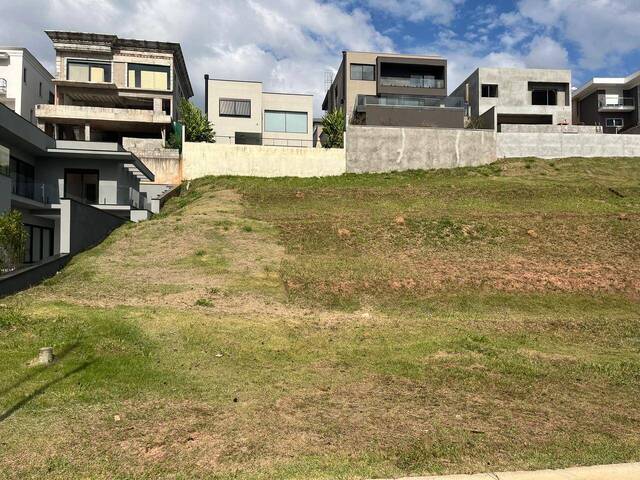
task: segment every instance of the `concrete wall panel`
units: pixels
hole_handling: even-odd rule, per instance
[[[550,158],[586,157],[635,157],[640,156],[640,136],[626,135],[552,133],[497,133],[497,154],[499,158],[512,158],[527,157]]]
[[[281,177],[285,176],[300,177],[330,176],[344,174],[346,167],[344,149],[299,148],[245,145],[233,145],[184,142],[183,151],[183,179],[188,180],[210,175],[230,175],[268,177]]]
[[[397,171],[417,169],[434,169],[484,165],[496,161],[496,132],[480,130],[413,128],[354,126],[349,128],[347,140],[347,171],[356,173]]]
[[[60,253],[64,254],[67,253],[75,254],[93,246],[104,240],[109,234],[113,230],[123,224],[126,220],[94,207],[82,203],[67,199],[60,200],[61,223],[60,240]]]

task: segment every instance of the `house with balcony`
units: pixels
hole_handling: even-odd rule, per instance
[[[146,194],[141,191],[141,181],[154,181],[154,175],[137,157],[114,142],[97,142],[54,139],[4,105],[0,105],[0,213],[10,210],[17,210],[21,212],[28,239],[24,263],[28,265],[44,262],[51,258],[74,254],[99,242],[112,230],[128,220],[139,221],[151,217],[151,206]]]
[[[452,91],[451,96],[464,98],[467,105],[466,117],[468,121],[474,119],[480,121],[482,128],[489,128],[501,131],[501,124],[571,125],[571,71],[562,69],[504,68],[486,68],[482,67],[477,69],[456,88]]]
[[[35,109],[37,104],[54,103],[54,89],[52,81],[53,77],[49,72],[28,49],[20,47],[12,47],[0,46],[0,103],[8,107],[32,123],[36,123]]]
[[[594,125],[601,126],[604,133],[640,133],[639,112],[637,107],[640,100],[640,71],[626,77],[596,77],[591,80],[573,92],[573,123],[580,125]]]
[[[167,137],[171,123],[178,118],[178,104],[182,98],[190,98],[193,93],[180,45],[176,43],[119,38],[115,35],[62,31],[46,31],[56,51],[56,75],[54,81],[54,102],[50,106],[42,102],[36,108],[35,114],[39,126],[56,140],[65,141],[117,142],[121,144],[124,137],[158,139],[163,140]]]
[[[217,143],[272,146],[301,147],[307,148],[313,146],[313,96],[309,94],[270,92],[264,91],[262,82],[234,80],[214,79],[205,74],[205,113],[208,119],[215,127],[215,139]]]
[[[426,56],[385,53],[343,51],[340,65],[330,87],[327,91],[322,106],[323,110],[328,111],[339,109],[345,112],[347,122],[352,124],[417,127],[464,128],[464,100],[460,97],[447,97],[447,60],[439,56]]]

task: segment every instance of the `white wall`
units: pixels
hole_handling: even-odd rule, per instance
[[[193,179],[209,175],[229,175],[267,177],[281,177],[285,176],[300,177],[331,176],[344,174],[346,170],[345,149],[300,148],[246,145],[230,145],[186,142],[183,146],[183,180]]]
[[[217,143],[235,143],[235,132],[262,133],[262,82],[251,82],[224,80],[210,79],[208,85],[208,101],[207,112],[208,120],[212,123]],[[219,102],[221,98],[226,99],[251,100],[251,118],[219,116]]]
[[[52,77],[27,50],[19,49],[0,49],[0,52],[8,53],[9,59],[0,59],[0,78],[7,79],[7,97],[15,99],[14,110],[23,117],[35,124],[37,123],[35,116],[35,105],[49,103],[49,93],[53,91]],[[26,68],[26,84],[23,80],[23,68]],[[42,87],[40,92],[40,83]]]
[[[563,133],[497,133],[497,154],[499,158],[514,158],[527,157],[550,158],[586,157],[640,157],[640,135],[577,134]]]

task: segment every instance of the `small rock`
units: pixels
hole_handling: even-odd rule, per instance
[[[221,353],[217,353],[215,356],[219,358],[224,356],[223,355],[222,353]]]
[[[339,228],[337,232],[339,237],[344,238],[348,237],[352,234],[351,233],[348,229],[343,228]]]
[[[405,223],[405,218],[402,216],[400,215],[396,217],[395,220],[394,220],[397,225],[404,225]]]
[[[295,195],[295,197],[301,199],[305,197],[305,194],[303,192],[299,191],[297,191]]]
[[[122,420],[121,419],[120,415],[114,415],[114,421],[118,422]]]
[[[538,237],[538,233],[535,230],[531,229],[527,231],[527,233],[528,235],[534,238],[536,238]]]

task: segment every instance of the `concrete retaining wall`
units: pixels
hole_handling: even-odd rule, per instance
[[[182,155],[183,161],[182,172],[184,181],[209,175],[229,175],[267,177],[281,177],[285,176],[300,177],[333,176],[343,174],[346,169],[344,149],[301,148],[266,146],[198,143],[184,142]]]
[[[175,149],[164,148],[162,139],[145,139],[125,137],[122,141],[123,147],[138,157],[155,175],[154,183],[175,185],[181,183],[180,158],[179,150]]]
[[[0,298],[30,287],[55,274],[65,266],[72,257],[69,255],[55,255],[35,265],[26,267],[10,273],[0,276]]]
[[[496,132],[487,130],[448,129],[384,127],[358,126],[351,126],[348,131],[347,140],[347,171],[356,173],[396,171],[418,169],[433,169],[483,165],[496,161]]]
[[[549,133],[503,133],[497,133],[497,158],[535,157],[542,158],[593,157],[640,157],[640,136],[626,135]]]
[[[75,254],[99,243],[105,239],[111,231],[123,224],[126,220],[94,207],[69,199],[60,199],[60,254]]]
[[[602,126],[580,125],[548,125],[526,124],[501,124],[501,133],[560,133],[575,134],[579,133],[584,134],[591,134],[602,133]]]

